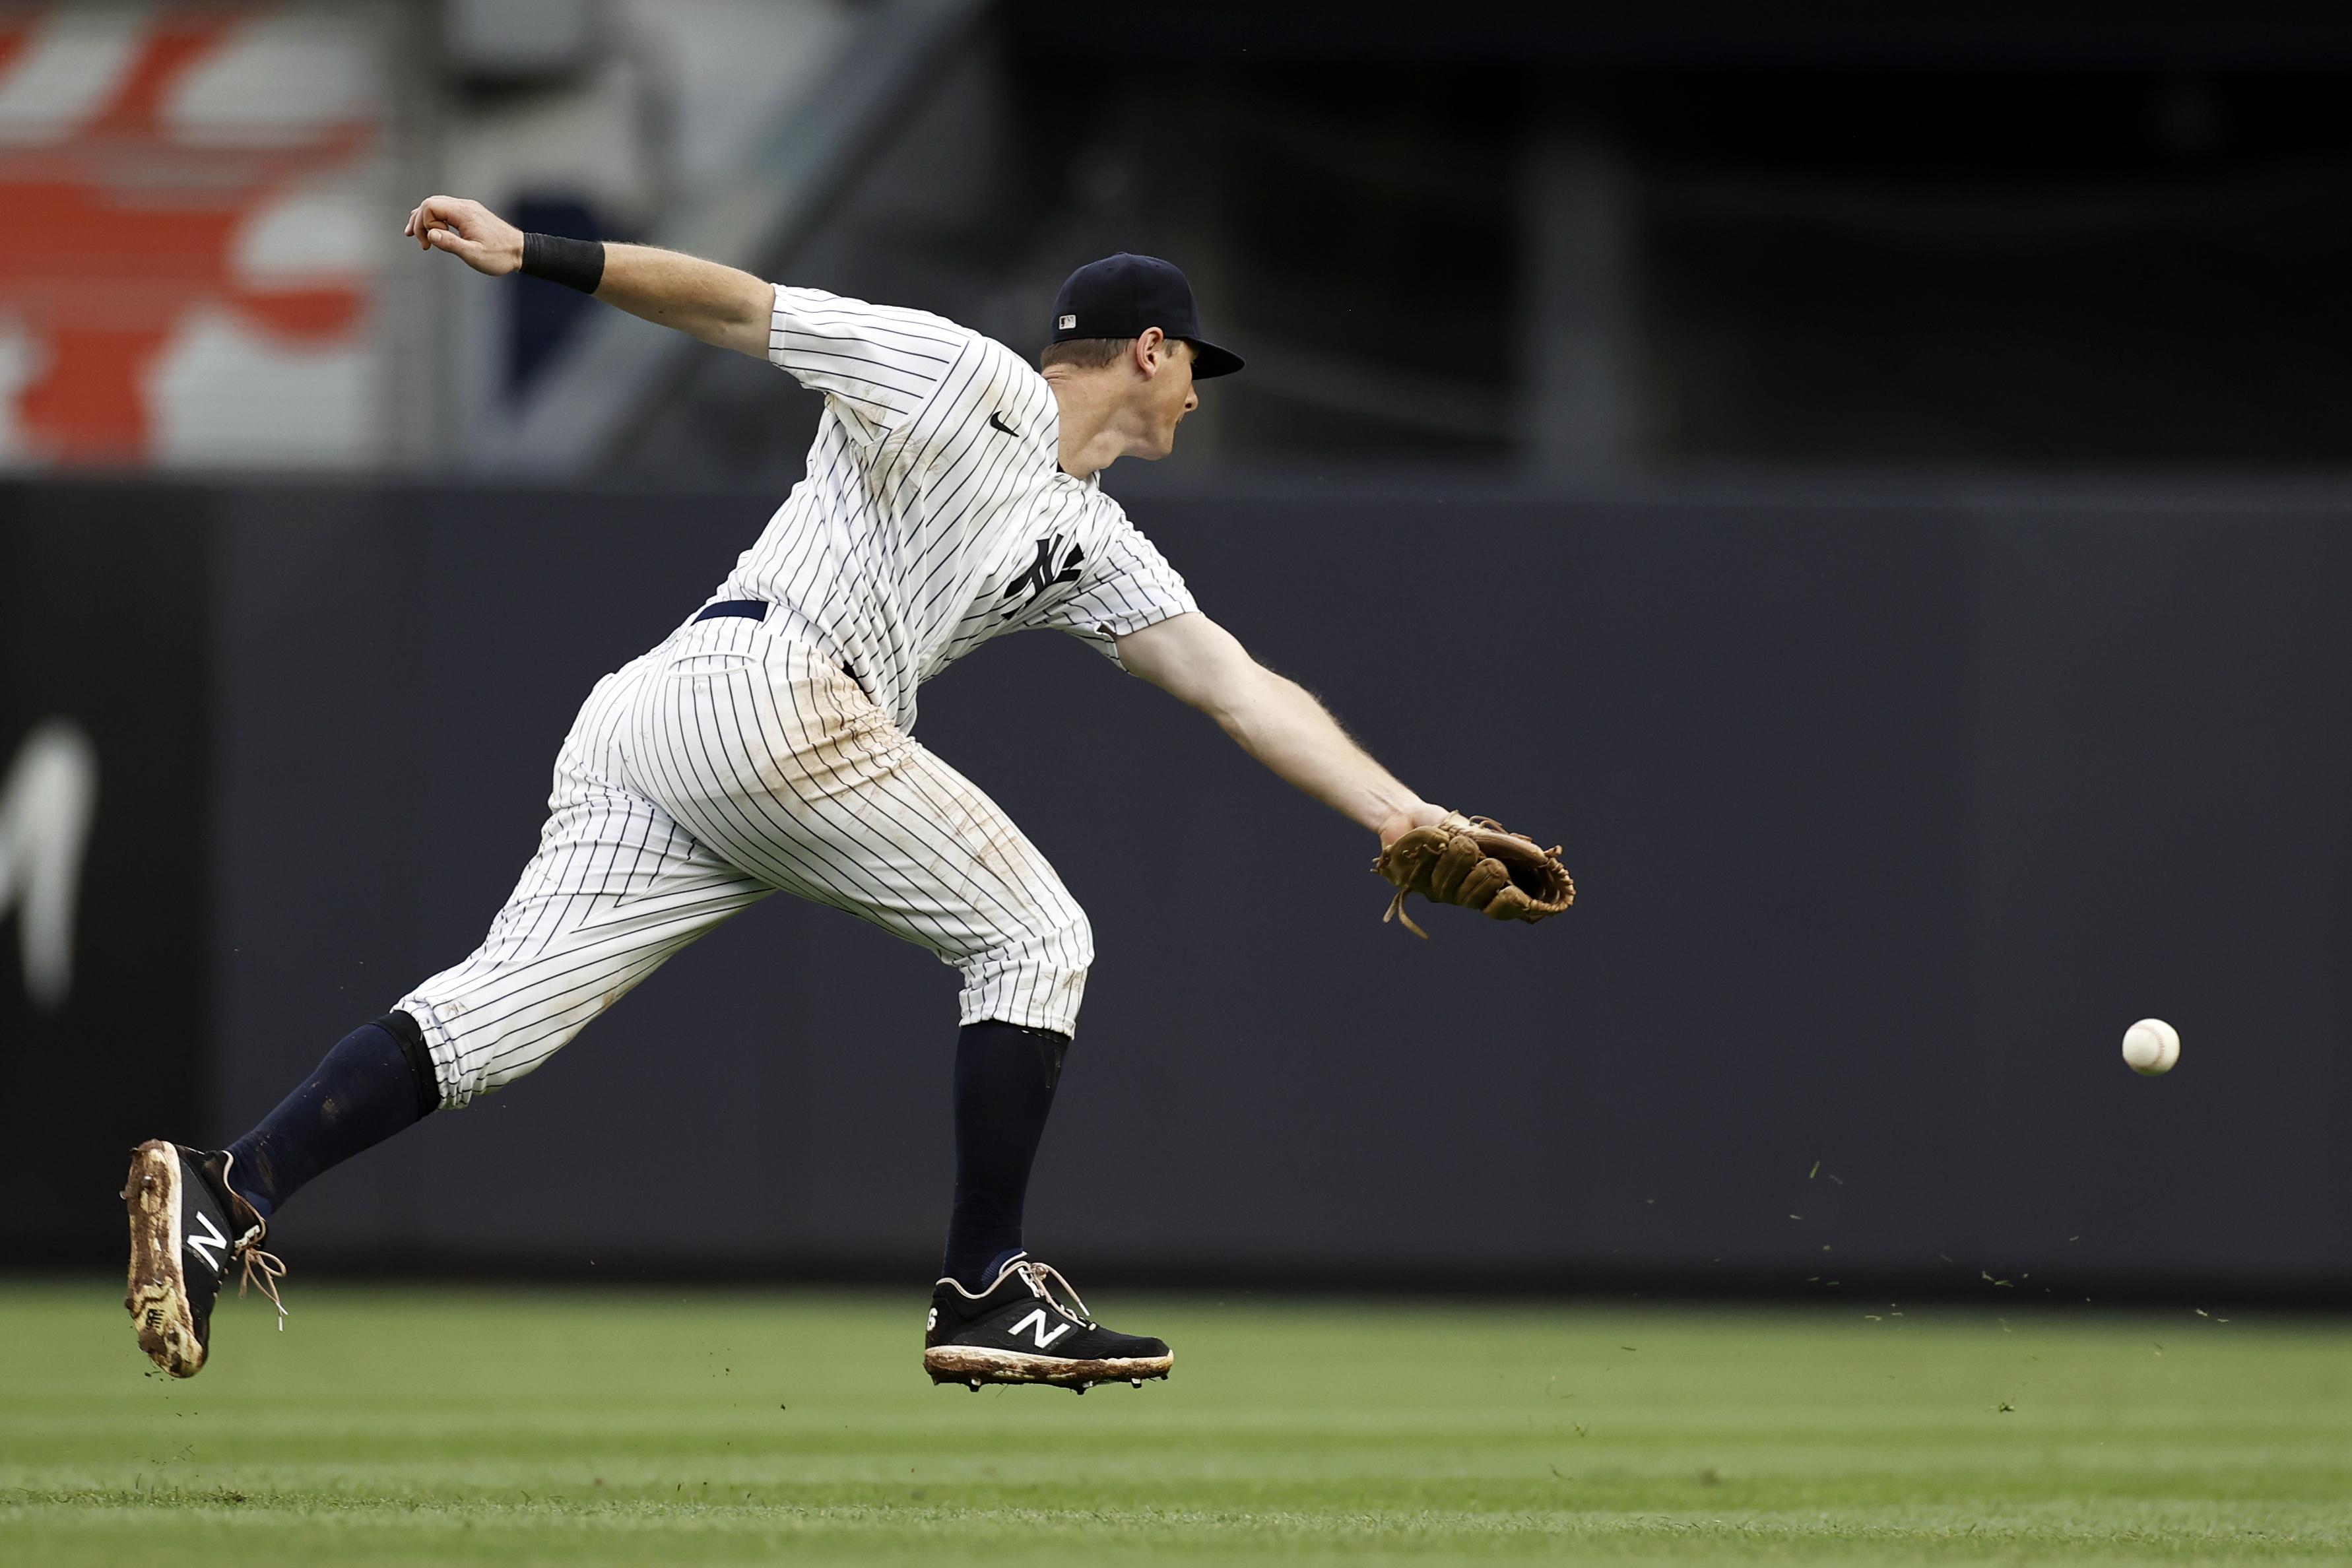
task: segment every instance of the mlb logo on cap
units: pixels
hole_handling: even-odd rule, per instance
[[[1208,341],[1201,334],[1194,295],[1181,271],[1165,260],[1122,252],[1076,269],[1066,281],[1054,306],[1056,324],[1051,342],[1057,343],[1074,339],[1129,339],[1154,326],[1168,337],[1189,342],[1194,348],[1192,373],[1196,380],[1232,374],[1244,366],[1241,357]]]

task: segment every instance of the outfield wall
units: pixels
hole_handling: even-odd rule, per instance
[[[1080,1276],[1661,1289],[2271,1292],[2352,1299],[2344,945],[2352,494],[2234,489],[1674,486],[1552,497],[1407,481],[1138,493],[1131,508],[1216,614],[1269,662],[1318,688],[1373,749],[1433,797],[1564,839],[1580,905],[1535,930],[1433,914],[1428,943],[1384,925],[1366,836],[1273,783],[1196,717],[1064,637],[1008,638],[926,688],[919,736],[1009,806],[1092,912],[1101,955],[1031,1208],[1031,1237]],[[81,932],[89,984],[38,1018],[6,984],[7,1127],[34,1194],[0,1218],[20,1258],[110,1259],[118,1151],[141,1134],[220,1137],[243,1129],[339,1036],[475,943],[534,843],[555,745],[593,680],[688,614],[759,530],[772,496],[261,486],[209,489],[23,486],[0,495],[9,749],[41,713],[84,712],[107,765]],[[295,1266],[924,1276],[944,1213],[955,974],[925,954],[837,914],[776,898],[677,959],[538,1076],[321,1179],[278,1230]],[[2182,1028],[2180,1071],[2143,1082],[2116,1056],[2124,1026],[2150,1014]]]

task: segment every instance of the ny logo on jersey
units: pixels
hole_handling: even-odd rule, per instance
[[[1001,597],[1011,602],[1002,612],[1003,618],[1013,618],[1032,605],[1055,584],[1077,580],[1085,557],[1081,546],[1057,533],[1048,539],[1036,542],[1036,558],[1027,569],[1007,584]]]
[[[1016,1339],[1025,1331],[1033,1331],[1035,1346],[1041,1351],[1050,1348],[1052,1344],[1069,1331],[1074,1325],[1065,1321],[1048,1330],[1046,1314],[1043,1307],[1034,1310],[1013,1324],[1008,1331],[1009,1336]]]

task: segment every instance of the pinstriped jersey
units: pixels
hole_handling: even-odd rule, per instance
[[[985,641],[1007,632],[1047,626],[1080,637],[1117,660],[1113,638],[1197,607],[1181,578],[1092,477],[1081,481],[1058,468],[1058,405],[1044,376],[1005,346],[935,315],[777,285],[769,359],[826,398],[804,476],[713,598],[761,600],[783,607],[782,626],[838,660],[903,731],[913,727],[919,684]]]

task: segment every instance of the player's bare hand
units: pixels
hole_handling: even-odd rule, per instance
[[[1448,809],[1424,801],[1416,801],[1410,805],[1397,810],[1382,822],[1378,831],[1383,850],[1388,847],[1405,833],[1416,827],[1437,826],[1448,814]]]
[[[423,249],[439,249],[455,256],[478,271],[494,277],[514,272],[521,264],[523,234],[478,202],[436,195],[420,204],[411,214],[403,233],[416,239]]]

